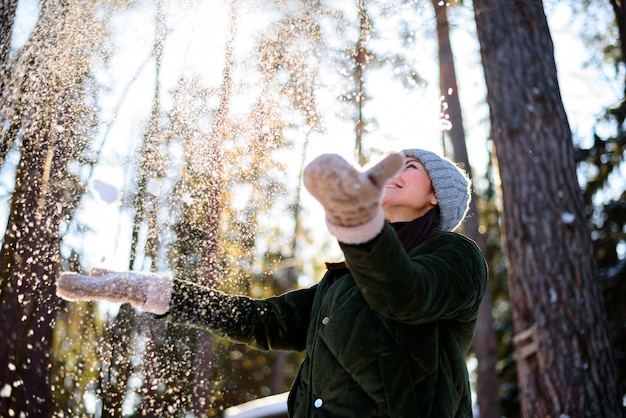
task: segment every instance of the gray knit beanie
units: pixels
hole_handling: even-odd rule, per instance
[[[401,152],[407,157],[411,157],[417,159],[425,168],[431,180],[434,191],[437,198],[441,216],[441,229],[447,231],[451,231],[457,228],[462,222],[469,208],[471,182],[465,171],[459,167],[453,162],[432,152],[420,149],[408,149]]]

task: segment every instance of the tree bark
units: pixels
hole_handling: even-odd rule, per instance
[[[0,389],[3,393],[0,409],[0,416],[46,417],[52,414],[52,398],[51,385],[53,325],[58,301],[55,295],[53,282],[59,267],[59,226],[62,218],[71,212],[69,201],[73,191],[68,190],[68,162],[84,150],[85,140],[78,132],[86,127],[84,118],[88,113],[81,105],[85,73],[80,65],[93,39],[66,36],[68,31],[77,30],[89,21],[89,8],[73,9],[67,4],[59,6],[42,2],[40,18],[30,40],[21,52],[21,74],[13,80],[16,89],[10,93],[4,92],[12,105],[20,108],[18,119],[12,121],[19,129],[10,132],[20,136],[20,159],[15,177],[15,187],[11,197],[10,211],[0,254],[0,352]],[[9,140],[4,136],[3,143]]]
[[[464,168],[472,178],[472,172],[467,151],[456,73],[450,39],[450,31],[446,4],[437,0],[431,0],[436,16],[441,97],[444,108],[442,118],[446,118],[450,123],[446,133],[451,142],[455,161]],[[501,416],[499,403],[498,388],[498,377],[496,372],[497,354],[497,341],[493,327],[491,290],[488,285],[480,310],[473,345],[474,354],[478,362],[477,375],[477,401],[481,418],[497,418]],[[475,241],[481,249],[484,255],[486,247],[485,237],[479,233],[479,216],[476,203],[477,196],[472,188],[472,196],[468,215],[462,227],[463,233]]]
[[[615,22],[618,29],[619,39],[619,43],[621,54],[621,60],[623,63],[626,62],[626,42],[623,41],[626,40],[626,8],[624,4],[621,0],[609,0],[615,15]],[[626,81],[624,85],[625,90],[624,91],[626,97]]]
[[[47,416],[51,413],[50,371],[51,367],[50,350],[55,300],[50,282],[55,275],[56,265],[59,259],[57,252],[58,244],[45,224],[45,210],[38,202],[47,200],[42,192],[42,179],[44,175],[46,154],[53,152],[53,148],[31,138],[28,145],[23,144],[21,161],[19,166],[7,229],[0,254],[0,337],[3,347],[0,351],[0,385],[6,393],[10,388],[10,395],[0,403],[0,416]]]
[[[583,212],[584,206],[576,175],[571,132],[561,99],[551,37],[541,2],[478,0],[474,3],[477,30],[486,80],[496,154],[501,178],[503,239],[508,266],[514,330],[514,343],[523,416],[528,417],[563,416],[622,417],[622,409],[602,296],[599,288],[589,229]]]
[[[0,117],[9,121],[12,119],[8,114],[17,112],[7,103],[11,97],[10,83],[11,75],[9,55],[11,46],[12,31],[17,9],[17,0],[1,0],[0,5]],[[0,140],[0,164],[3,164],[6,156],[13,144],[14,135],[5,135]],[[8,132],[15,131],[14,124],[9,123],[2,129]]]
[[[359,37],[356,44],[353,57],[354,61],[354,76],[355,88],[354,99],[356,107],[355,130],[355,152],[358,164],[362,166],[366,164],[366,158],[363,154],[363,138],[367,122],[364,118],[363,108],[367,97],[365,90],[365,72],[371,59],[371,54],[367,49],[365,45],[370,36],[371,30],[371,24],[365,0],[358,0],[359,18]]]
[[[6,75],[3,73],[6,71],[11,44],[12,30],[16,14],[18,0],[2,0],[0,3],[0,85],[2,88],[0,91],[4,90],[4,82]]]

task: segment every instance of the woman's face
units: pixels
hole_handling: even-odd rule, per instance
[[[382,199],[382,207],[386,219],[390,222],[408,222],[422,216],[439,203],[438,202],[433,189],[431,181],[423,165],[414,158],[409,157],[405,158],[404,167],[400,174],[389,181],[386,187],[384,195]]]

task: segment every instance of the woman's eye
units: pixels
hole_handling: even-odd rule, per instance
[[[413,168],[411,169],[416,169],[418,168],[416,164],[410,163],[408,165],[407,163],[406,169]]]

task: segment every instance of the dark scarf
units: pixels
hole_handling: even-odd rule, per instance
[[[394,228],[399,239],[407,253],[429,239],[438,228],[440,223],[440,211],[438,206],[436,206],[421,217],[409,222],[398,222],[389,224]],[[345,261],[339,262],[326,262],[326,268],[331,271],[343,270],[347,268]],[[356,245],[365,248],[371,248],[377,237],[366,243]]]
[[[398,237],[407,253],[421,244],[428,240],[439,226],[440,222],[440,213],[439,206],[436,206],[421,217],[409,222],[391,224],[396,230]]]

